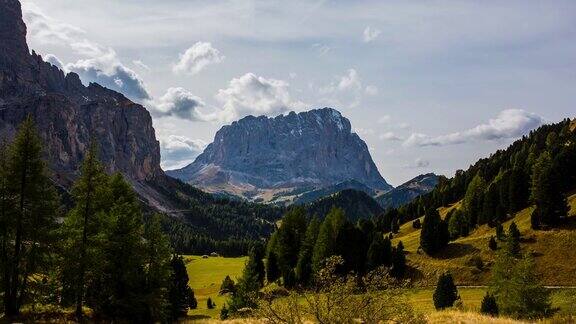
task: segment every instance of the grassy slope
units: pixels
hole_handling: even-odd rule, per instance
[[[198,308],[189,312],[189,315],[195,318],[204,318],[206,317],[219,318],[220,311],[227,297],[218,295],[219,289],[223,279],[228,275],[235,281],[241,274],[247,258],[245,257],[232,258],[216,257],[211,257],[204,259],[200,256],[185,256],[187,271],[190,279],[189,284],[193,289],[198,303]],[[212,310],[207,309],[207,300],[209,297],[216,303],[216,307]]]
[[[495,234],[495,229],[485,225],[478,228],[467,237],[451,242],[447,248],[436,256],[432,257],[418,252],[420,230],[413,229],[411,222],[401,226],[400,231],[393,239],[394,244],[401,240],[406,248],[409,264],[412,268],[412,277],[422,285],[427,286],[435,285],[436,276],[447,270],[451,272],[459,285],[481,285],[487,283],[490,277],[489,267],[494,259],[494,252],[488,248],[488,242],[491,236]],[[576,240],[576,193],[569,196],[570,212],[569,224],[563,228],[546,231],[534,231],[530,229],[530,216],[532,209],[528,208],[519,212],[515,217],[504,224],[505,230],[512,221],[516,222],[523,236],[522,247],[523,251],[532,253],[535,257],[538,271],[542,278],[542,282],[547,285],[570,286],[576,286],[576,250],[573,245]],[[486,265],[483,271],[478,270],[468,262],[472,256],[480,256]],[[447,208],[441,208],[440,213],[444,217],[450,209],[459,208],[459,202]]]

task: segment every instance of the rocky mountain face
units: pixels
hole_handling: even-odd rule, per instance
[[[389,191],[375,197],[378,203],[385,209],[392,208],[396,208],[410,202],[419,196],[427,193],[433,190],[437,186],[440,177],[433,173],[420,175]]]
[[[23,21],[20,3],[16,0],[0,0],[0,137],[12,138],[17,127],[27,115],[32,115],[45,145],[45,154],[58,182],[66,187],[74,177],[91,139],[96,141],[100,150],[100,159],[110,172],[121,172],[131,181],[147,181],[163,175],[160,165],[160,155],[159,144],[155,137],[151,116],[145,108],[132,102],[121,94],[102,87],[96,84],[91,84],[87,87],[82,84],[77,74],[73,73],[66,74],[55,66],[43,61],[41,56],[29,51],[26,41],[26,27]]]
[[[214,140],[194,162],[182,169],[166,172],[171,176],[213,192],[221,191],[245,196],[251,198],[263,198],[263,192],[274,191],[276,196],[289,189],[302,188],[310,189],[323,187],[350,180],[354,180],[373,189],[388,190],[392,187],[383,179],[372,159],[365,143],[358,135],[352,132],[350,122],[337,111],[329,107],[300,113],[291,113],[273,118],[249,116],[222,128],[217,132]]]

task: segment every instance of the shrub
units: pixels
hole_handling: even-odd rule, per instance
[[[455,301],[459,298],[458,295],[457,289],[453,281],[453,278],[450,273],[444,273],[439,277],[437,285],[435,291],[433,295],[434,305],[437,310],[448,308],[453,306]]]
[[[499,312],[498,306],[495,298],[493,294],[487,293],[484,297],[481,304],[481,308],[480,311],[481,313],[493,316],[497,316]]]

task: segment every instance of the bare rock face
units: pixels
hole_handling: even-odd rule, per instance
[[[183,169],[166,172],[170,175],[205,189],[219,188],[233,194],[243,189],[246,191],[273,188],[323,187],[350,180],[355,180],[371,188],[381,190],[388,190],[392,188],[381,176],[369,153],[368,148],[358,135],[351,132],[350,122],[337,111],[329,107],[300,113],[291,113],[273,118],[249,116],[222,128],[217,133],[214,140],[194,162]]]
[[[160,155],[159,144],[155,137],[151,116],[145,108],[131,101],[121,94],[94,84],[84,87],[76,73],[64,74],[60,69],[44,61],[34,52],[30,53],[26,41],[26,27],[22,19],[20,3],[16,0],[0,0],[0,137],[12,137],[17,127],[27,115],[32,115],[46,146],[45,153],[58,181],[64,185],[74,178],[86,150],[92,137],[97,143],[100,150],[100,159],[110,172],[121,172],[131,180],[139,181],[150,180],[163,175],[160,165]]]

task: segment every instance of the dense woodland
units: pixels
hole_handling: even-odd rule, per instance
[[[188,284],[188,277],[183,259],[172,251],[168,237],[163,233],[159,215],[152,216],[144,224],[141,206],[134,191],[120,174],[107,175],[97,157],[95,144],[91,146],[83,162],[80,173],[71,191],[72,208],[64,209],[41,155],[42,145],[30,116],[20,127],[13,142],[0,145],[0,278],[0,287],[3,297],[0,310],[9,320],[19,318],[23,311],[31,322],[36,314],[64,308],[74,308],[76,320],[83,321],[86,306],[91,309],[92,318],[107,321],[157,322],[177,318],[196,305],[193,293]]]

